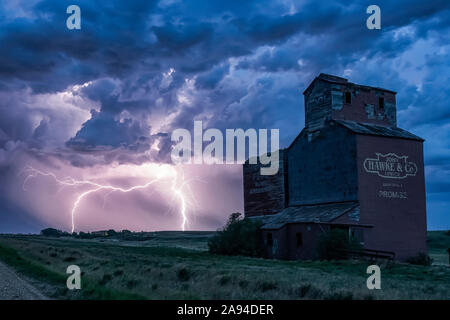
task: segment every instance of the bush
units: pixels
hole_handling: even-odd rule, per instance
[[[104,274],[102,278],[99,282],[100,285],[104,285],[108,282],[112,280],[112,275],[108,274]]]
[[[417,256],[409,258],[406,262],[417,265],[429,266],[432,264],[433,260],[433,259],[428,256],[427,254],[423,253],[419,253]]]
[[[47,228],[42,230],[41,231],[41,235],[49,237],[55,237],[68,236],[69,234],[60,230],[52,228]]]
[[[362,245],[356,240],[352,238],[349,239],[348,232],[344,230],[340,229],[332,229],[321,236],[319,240],[319,246],[318,250],[319,254],[322,259],[331,260],[337,260],[348,259],[349,255],[346,251],[350,250],[354,250],[358,251],[363,249]]]
[[[115,230],[111,229],[110,228],[107,232],[107,236],[112,237],[112,236],[116,236],[117,234],[117,232]]]
[[[227,255],[240,255],[257,257],[261,257],[263,252],[260,229],[261,223],[256,221],[253,221],[247,218],[243,218],[240,212],[231,214],[225,227],[221,230],[208,241],[209,253]]]
[[[320,289],[310,284],[304,284],[306,285],[302,285],[297,289],[297,293],[300,299],[319,299],[323,297],[325,293]]]
[[[124,274],[124,271],[122,270],[117,270],[114,272],[114,276],[120,276]]]
[[[307,285],[303,285],[298,288],[298,291],[300,298],[304,298],[306,295],[310,290],[312,286],[309,284],[305,284]]]
[[[222,287],[223,286],[227,284],[231,281],[231,278],[228,276],[223,276],[219,279],[219,283]]]
[[[91,239],[95,238],[95,235],[92,234],[88,232],[87,233],[80,231],[78,235],[75,237],[82,239]]]
[[[72,262],[76,260],[77,260],[77,258],[72,256],[70,256],[63,259],[64,262]]]
[[[182,268],[177,271],[177,277],[179,281],[187,281],[190,279],[190,275],[189,271],[186,268]]]
[[[445,233],[445,235],[450,236],[450,230],[447,230]]]
[[[127,281],[126,285],[128,289],[131,289],[136,287],[139,283],[137,280],[131,280]]]
[[[275,282],[271,281],[264,281],[261,283],[259,283],[259,289],[263,292],[269,291],[270,290],[274,290],[278,288],[277,284]]]

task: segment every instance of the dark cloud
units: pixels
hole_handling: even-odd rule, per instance
[[[197,88],[200,89],[215,89],[218,84],[229,72],[230,65],[228,63],[224,63],[224,64],[217,66],[206,72],[199,75],[196,79],[195,83]]]
[[[76,149],[82,149],[84,150],[95,149],[99,147],[106,147],[117,148],[121,146],[125,146],[128,148],[137,150],[139,149],[148,150],[150,146],[147,136],[150,129],[149,127],[142,127],[140,123],[129,119],[118,120],[114,119],[113,115],[105,112],[98,112],[92,109],[91,119],[87,121],[77,133],[75,137],[70,139],[67,143],[67,145]]]
[[[280,128],[282,146],[287,146],[303,125],[303,98],[300,91],[321,71],[348,77],[351,81],[397,90],[399,125],[426,138],[425,159],[430,168],[427,178],[428,191],[449,193],[445,178],[445,164],[448,160],[450,117],[448,106],[450,2],[437,0],[425,1],[396,1],[381,4],[383,30],[368,30],[365,25],[367,1],[207,1],[164,1],[115,0],[96,3],[86,0],[76,1],[82,12],[82,30],[75,31],[65,28],[66,8],[73,2],[64,0],[38,0],[29,2],[0,3],[0,164],[11,163],[15,150],[26,150],[27,154],[45,163],[54,156],[80,168],[115,162],[136,164],[149,161],[169,161],[171,148],[170,133],[175,128],[192,129],[193,120],[203,120],[205,126],[220,128]]]

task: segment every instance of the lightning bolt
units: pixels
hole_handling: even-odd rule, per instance
[[[187,213],[187,201],[182,189],[189,183],[184,178],[184,171],[181,172],[181,180],[177,171],[177,170],[171,166],[164,167],[169,170],[160,170],[156,178],[149,181],[141,185],[132,186],[128,188],[124,188],[111,185],[105,185],[89,180],[77,180],[71,177],[67,177],[63,179],[58,178],[56,174],[39,170],[28,165],[23,171],[28,174],[24,180],[22,188],[26,192],[26,185],[29,180],[38,176],[43,176],[52,178],[53,180],[63,187],[90,186],[89,190],[85,191],[78,195],[72,206],[71,215],[71,232],[73,233],[75,229],[75,218],[78,207],[83,200],[91,194],[106,190],[109,192],[105,195],[105,199],[111,192],[118,192],[127,193],[148,188],[155,183],[160,181],[164,178],[172,178],[171,190],[174,197],[178,199],[180,207],[180,214],[182,219],[181,228],[184,232],[188,222]]]

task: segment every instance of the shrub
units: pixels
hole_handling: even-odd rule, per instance
[[[75,237],[82,239],[91,239],[95,238],[95,235],[92,234],[88,232],[88,233],[80,231],[78,235]]]
[[[107,232],[107,234],[109,237],[114,236],[118,235],[117,234],[117,232],[115,230],[111,229],[110,228]]]
[[[190,275],[189,271],[185,268],[182,268],[177,271],[177,276],[179,281],[188,281],[190,279]]]
[[[232,213],[230,216],[224,228],[216,233],[208,242],[209,251],[214,254],[231,255],[240,255],[257,257],[261,257],[263,252],[260,229],[261,223],[256,221],[253,221],[247,218],[242,218],[241,213]]]
[[[433,259],[428,256],[428,255],[424,253],[420,253],[416,256],[412,257],[405,261],[411,264],[427,266],[429,266],[432,264],[433,260]]]
[[[300,299],[311,299],[315,300],[317,299],[321,299],[325,294],[322,290],[310,284],[306,284],[299,287],[296,292]]]
[[[309,291],[310,291],[312,286],[309,284],[305,284],[307,285],[303,285],[298,288],[298,292],[300,297],[303,298],[304,298]]]
[[[102,278],[99,282],[100,285],[104,285],[108,282],[112,280],[112,276],[109,274],[104,274]]]
[[[450,236],[450,230],[447,230],[445,233],[445,235]]]
[[[72,262],[76,260],[77,260],[77,258],[72,256],[69,256],[63,259],[64,262]]]
[[[259,284],[260,291],[264,292],[271,290],[274,290],[278,288],[277,284],[275,282],[269,281],[264,281]]]
[[[117,270],[114,272],[114,276],[120,276],[124,274],[124,271],[122,270]]]
[[[127,281],[126,285],[128,289],[131,289],[137,286],[139,282],[136,280],[131,280]]]
[[[60,230],[52,228],[47,228],[42,230],[41,231],[41,235],[49,237],[58,237],[70,235],[66,232],[64,232]]]
[[[222,287],[223,286],[227,284],[231,281],[231,278],[228,276],[223,276],[219,279],[219,283]]]
[[[321,236],[319,240],[319,246],[318,250],[319,254],[322,259],[331,260],[339,260],[346,259],[349,257],[346,251],[351,250],[361,250],[363,249],[360,243],[356,240],[352,238],[349,238],[348,234],[345,230],[339,229],[332,229]]]

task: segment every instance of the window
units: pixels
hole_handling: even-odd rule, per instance
[[[273,240],[272,233],[267,233],[267,244],[268,246],[272,246],[273,242]]]
[[[379,107],[380,109],[384,109],[384,98],[383,97],[379,97]]]
[[[345,103],[347,104],[351,104],[351,93],[349,92],[345,92]]]
[[[302,234],[303,233],[299,232],[296,234],[297,246],[297,247],[301,247],[303,244]]]

